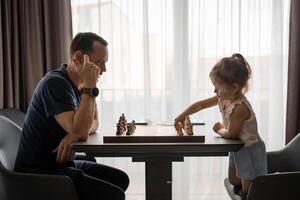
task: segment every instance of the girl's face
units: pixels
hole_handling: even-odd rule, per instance
[[[221,100],[230,100],[235,98],[237,93],[237,86],[234,84],[227,84],[223,82],[218,78],[214,79],[216,80],[212,80],[214,87],[215,85],[215,89],[214,91]]]

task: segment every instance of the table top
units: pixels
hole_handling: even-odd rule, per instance
[[[90,135],[87,141],[74,143],[73,147],[76,152],[85,152],[90,155],[105,157],[130,157],[151,156],[155,157],[160,156],[223,156],[227,155],[229,151],[238,151],[244,144],[239,140],[231,140],[222,138],[211,131],[208,133],[204,131],[203,127],[194,126],[195,135],[205,135],[205,142],[193,143],[103,143],[103,136],[114,136],[116,130],[110,129],[102,130],[98,130],[96,134]],[[137,126],[135,133],[135,135],[153,135],[159,137],[159,136],[176,135],[174,127],[168,126],[159,126]]]

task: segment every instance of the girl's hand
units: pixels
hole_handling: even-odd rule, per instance
[[[174,124],[175,129],[180,121],[181,125],[183,125],[186,118],[186,116],[182,114],[179,115],[179,116],[175,118],[174,123]]]
[[[220,130],[225,128],[223,124],[219,122],[217,122],[213,127],[214,132],[218,134]]]

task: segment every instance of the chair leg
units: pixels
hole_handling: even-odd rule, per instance
[[[224,185],[227,192],[229,196],[232,200],[242,200],[241,197],[234,192],[234,188],[233,185],[231,185],[228,178],[225,178],[224,181]]]

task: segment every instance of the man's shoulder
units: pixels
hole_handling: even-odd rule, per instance
[[[70,81],[65,73],[61,70],[59,69],[62,67],[59,67],[59,68],[49,72],[40,80],[35,90],[34,94],[38,96],[48,94],[53,92],[56,93],[60,93],[60,91],[70,90],[74,90]]]
[[[67,76],[64,72],[58,69],[51,71],[46,74],[43,78],[41,82],[44,86],[48,86],[52,87],[57,85],[58,86],[71,86],[70,83],[70,81]]]
[[[65,81],[67,82],[68,80],[66,70],[65,70],[63,65],[58,68],[47,73],[44,77],[45,81],[49,80],[52,81]]]

